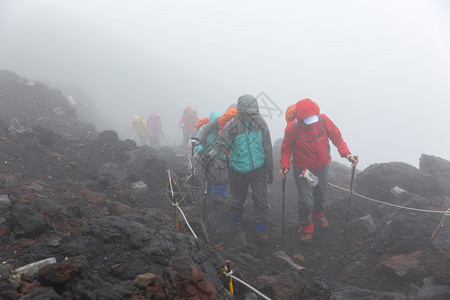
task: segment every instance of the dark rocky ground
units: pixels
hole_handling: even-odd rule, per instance
[[[349,192],[331,186],[327,213],[330,229],[315,232],[311,245],[305,246],[299,244],[294,182],[292,176],[287,179],[285,194],[285,232],[282,240],[282,187],[279,179],[270,186],[271,220],[269,226],[270,243],[258,246],[253,231],[253,216],[250,193],[242,230],[232,233],[226,205],[207,200],[205,221],[202,226],[203,202],[190,173],[187,156],[176,147],[164,147],[158,150],[147,147],[138,147],[130,140],[121,141],[113,130],[96,133],[94,125],[81,122],[62,94],[37,82],[32,83],[12,72],[0,71],[0,273],[0,299],[253,299],[262,298],[234,280],[234,296],[227,292],[227,279],[219,272],[228,259],[231,263],[233,274],[272,299],[450,299],[450,245],[449,218],[435,211],[446,211],[450,206],[450,162],[430,155],[422,155],[419,169],[400,162],[376,164],[356,173],[354,188],[358,194],[381,201],[415,209],[409,210],[375,202],[356,195],[352,197],[347,238],[344,237]],[[349,189],[351,169],[332,161],[330,183]],[[177,183],[173,188],[182,209],[198,238],[193,236],[179,212],[177,231],[167,169],[175,176]],[[54,256],[57,262],[28,273],[18,274],[21,266]],[[279,160],[279,147],[274,145],[275,162]]]

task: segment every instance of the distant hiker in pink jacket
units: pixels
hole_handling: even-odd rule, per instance
[[[161,146],[161,142],[160,140],[163,135],[161,119],[159,114],[158,113],[154,113],[154,114],[149,115],[147,122],[149,140],[150,142],[150,146],[155,148],[159,148]]]

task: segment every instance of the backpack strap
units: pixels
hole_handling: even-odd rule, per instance
[[[231,118],[229,122],[230,124],[230,136],[232,136],[232,140],[234,140],[234,139],[237,134],[237,130],[235,122],[236,122],[235,119],[237,117],[232,117],[234,118]]]

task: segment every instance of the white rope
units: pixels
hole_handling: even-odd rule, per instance
[[[174,194],[172,185],[172,181],[171,174],[170,170],[167,170],[168,175],[169,179],[170,187],[171,191],[172,199],[174,198]]]
[[[189,180],[193,175],[193,173],[192,173],[186,177],[184,178],[179,177],[179,176],[172,172],[170,172],[172,175],[174,177],[180,180],[180,181],[184,181],[185,182]]]
[[[180,212],[182,215],[188,227],[195,238],[198,239],[197,235],[195,233],[191,227],[183,212],[179,206],[178,203],[174,203],[171,205],[176,206],[176,207]]]
[[[197,235],[195,233],[191,227],[183,212],[179,206],[178,203],[172,203],[173,206],[177,206],[176,207],[181,213],[188,227],[195,238],[198,239]],[[174,194],[172,185],[172,181],[171,174],[172,174],[170,170],[167,170],[167,171],[169,178],[170,185],[172,198],[174,197]]]
[[[383,204],[399,208],[410,210],[422,212],[434,213],[447,214],[449,213],[450,209],[449,209],[446,211],[440,211],[421,209],[413,208],[397,205],[381,201],[364,196],[357,193],[353,192],[355,195],[368,200],[382,204]],[[333,184],[332,183],[328,183],[329,185],[334,187],[345,191],[349,192],[351,191],[347,189]]]
[[[225,273],[226,277],[230,277],[244,285],[248,288],[255,292],[256,293],[263,298],[267,300],[271,300],[272,299],[266,296],[256,289],[248,284],[244,281],[238,278],[233,275],[232,276],[233,271],[229,271],[231,272]]]

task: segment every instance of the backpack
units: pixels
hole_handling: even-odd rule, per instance
[[[219,119],[218,123],[220,128],[220,132],[219,135],[221,133],[223,128],[228,121],[237,116],[237,108],[235,107],[227,110]]]
[[[297,112],[296,111],[296,103],[294,104],[289,106],[286,111],[285,114],[285,119],[287,123],[288,123],[296,119]],[[317,107],[318,111],[318,114],[320,114],[320,109],[318,105],[314,102]]]
[[[203,118],[198,121],[195,127],[196,128],[196,132],[198,132],[203,125],[208,123],[209,121],[209,117],[205,117],[207,118]]]

